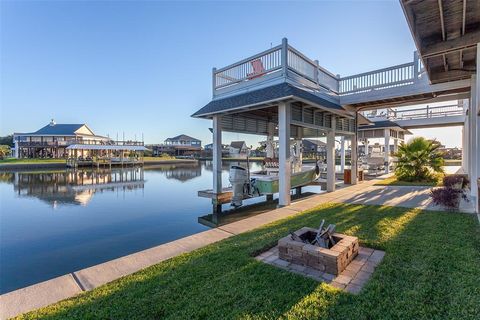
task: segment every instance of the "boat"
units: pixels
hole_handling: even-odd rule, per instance
[[[235,165],[230,168],[230,173],[229,180],[232,186],[232,192],[231,205],[237,207],[241,206],[244,199],[266,195],[271,195],[279,192],[278,162],[273,159],[266,159],[264,162],[264,169],[260,171],[250,173],[247,164],[247,168]],[[298,188],[309,184],[319,178],[324,166],[318,163],[298,166],[295,163],[291,165],[294,169],[290,177],[291,188]]]

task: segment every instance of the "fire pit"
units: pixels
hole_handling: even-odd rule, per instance
[[[328,233],[329,227],[322,234],[327,236],[327,241],[323,242],[317,235],[322,231],[323,222],[319,230],[312,228],[305,227],[283,238],[278,241],[279,258],[295,264],[307,266],[320,271],[336,275],[341,273],[355,257],[358,253],[359,245],[358,238],[338,233]]]

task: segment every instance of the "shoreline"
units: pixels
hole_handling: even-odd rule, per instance
[[[36,162],[28,163],[24,163],[20,162],[18,163],[0,163],[0,172],[15,170],[21,170],[44,169],[67,169],[66,162],[42,162],[34,163]],[[198,160],[190,159],[169,159],[167,160],[150,160],[144,162],[143,167],[147,167],[152,165],[175,164],[190,164],[198,162]],[[79,167],[82,168],[91,168],[91,166]]]

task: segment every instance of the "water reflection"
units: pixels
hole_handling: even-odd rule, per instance
[[[154,170],[163,173],[167,179],[171,179],[176,180],[181,182],[185,182],[190,180],[201,176],[202,172],[202,166],[196,163],[190,164],[188,163],[186,164],[159,165],[153,166],[149,166],[144,169],[147,170]]]
[[[13,184],[16,194],[20,197],[34,197],[43,201],[51,205],[56,208],[60,205],[87,205],[91,200],[95,193],[102,192],[112,192],[120,190],[124,192],[131,191],[137,189],[143,189],[145,184],[143,168],[129,168],[106,170],[107,169],[91,170],[71,170],[48,172],[15,172],[10,174],[14,177],[10,179]]]

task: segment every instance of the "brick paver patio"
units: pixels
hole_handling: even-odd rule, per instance
[[[368,281],[378,265],[383,259],[386,252],[360,246],[359,253],[346,268],[346,269],[337,276],[308,267],[301,265],[288,262],[279,258],[278,245],[269,250],[258,255],[255,259],[260,261],[293,273],[308,277],[320,282],[324,282],[353,294],[358,294]]]

